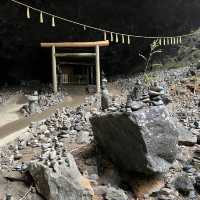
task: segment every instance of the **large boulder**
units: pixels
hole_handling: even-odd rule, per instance
[[[34,180],[35,186],[36,184],[37,191],[41,196],[48,200],[77,200],[79,199],[92,200],[93,192],[89,181],[81,175],[78,169],[74,159],[72,155],[68,154],[67,158],[67,162],[64,163],[58,166],[56,172],[52,169],[45,165],[39,162],[34,162],[30,163],[29,167],[29,171]]]
[[[91,118],[91,122],[95,139],[98,145],[107,156],[121,169],[128,172],[132,172],[134,171],[147,174],[162,173],[166,172],[176,158],[178,139],[178,133],[174,124],[171,120],[165,106],[158,106],[156,107],[151,107],[138,110],[128,114],[120,112],[116,113],[103,113],[99,115],[96,115]]]

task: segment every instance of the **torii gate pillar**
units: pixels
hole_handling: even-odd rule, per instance
[[[101,80],[100,76],[101,78],[100,73],[101,73],[100,70],[100,54],[99,45],[96,45],[96,87],[97,93],[100,93],[101,89],[101,81],[99,80]]]
[[[54,93],[57,93],[58,92],[57,79],[57,68],[56,59],[56,55],[55,46],[52,46],[52,77],[53,89]]]

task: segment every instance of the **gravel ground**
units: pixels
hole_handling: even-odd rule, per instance
[[[98,153],[93,149],[93,136],[89,119],[91,115],[100,112],[100,100],[99,96],[90,96],[85,99],[85,102],[75,108],[68,107],[57,110],[47,118],[36,123],[32,123],[28,131],[28,134],[18,138],[13,142],[1,148],[1,160],[0,164],[1,170],[5,173],[9,172],[13,170],[21,172],[31,160],[35,160],[42,161],[46,159],[47,151],[50,156],[54,151],[59,152],[72,152],[74,155],[80,170],[84,175],[85,172],[91,181],[93,177],[98,177],[99,166],[97,162]],[[172,117],[181,123],[196,136],[200,135],[199,118],[199,100],[200,90],[199,92],[198,70],[195,71],[197,75],[193,76],[189,68],[170,70],[158,72],[152,72],[147,76],[151,77],[151,81],[141,87],[142,92],[148,90],[151,82],[157,81],[159,85],[164,89],[166,96],[172,101],[167,105]],[[193,180],[197,177],[199,177],[198,160],[200,157],[198,153],[199,145],[195,144],[192,146],[179,145],[179,151],[178,158],[169,171],[163,178],[165,186],[154,193],[151,199],[156,199],[160,196],[164,199],[199,199],[198,194],[193,190],[190,196],[185,197],[177,191],[173,183],[180,174],[185,173],[191,178],[187,180]],[[120,104],[126,102],[127,94],[133,90],[136,80],[141,80],[143,84],[143,74],[139,74],[133,77],[118,79],[109,84],[109,88],[114,88],[114,96],[112,99],[111,111]],[[115,170],[111,166],[107,160],[104,166],[104,172],[105,176],[100,176],[101,184],[94,179],[93,181],[96,186],[108,185],[116,183],[114,178]],[[149,188],[153,183],[148,180],[139,180],[138,186],[142,182],[144,187],[142,191],[138,189],[138,196]],[[133,199],[133,192],[136,194],[136,190],[130,190],[130,184],[128,189],[123,187],[128,195],[130,200]],[[6,192],[11,192],[17,199],[16,192],[23,194],[16,188],[15,192],[11,190]],[[111,177],[105,171],[106,167],[113,172]],[[5,186],[10,183],[5,181],[2,177],[1,184]],[[195,91],[193,91],[194,83],[194,77],[197,78],[195,84]],[[159,186],[160,183],[157,179],[154,185]],[[0,194],[5,195],[5,191],[0,190]],[[146,200],[150,198],[147,194]]]

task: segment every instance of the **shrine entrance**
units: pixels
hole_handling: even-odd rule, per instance
[[[85,42],[73,42],[51,43],[41,43],[41,47],[46,48],[51,48],[52,66],[52,77],[53,89],[54,93],[57,93],[58,89],[58,83],[65,84],[87,84],[96,82],[96,92],[99,93],[101,89],[101,80],[100,57],[100,47],[110,46],[109,45],[109,41],[105,40],[107,41]],[[60,49],[63,48],[94,48],[94,53],[69,53],[57,52],[56,49]],[[90,64],[82,62],[70,62],[68,61],[58,62],[59,57],[60,58],[65,58],[65,60],[71,58],[73,58],[77,60],[83,58],[87,58],[94,59],[95,61],[95,65]]]

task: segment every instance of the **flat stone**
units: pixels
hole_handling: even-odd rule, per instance
[[[149,90],[149,96],[153,97],[161,95],[160,94],[160,92],[156,92],[156,91]]]
[[[197,136],[193,135],[192,132],[189,131],[183,127],[179,126],[177,128],[179,134],[178,139],[178,143],[179,145],[190,146],[195,146],[193,145],[197,144]]]
[[[136,111],[144,107],[145,105],[143,102],[139,101],[132,101],[130,105],[131,109],[134,111]]]

